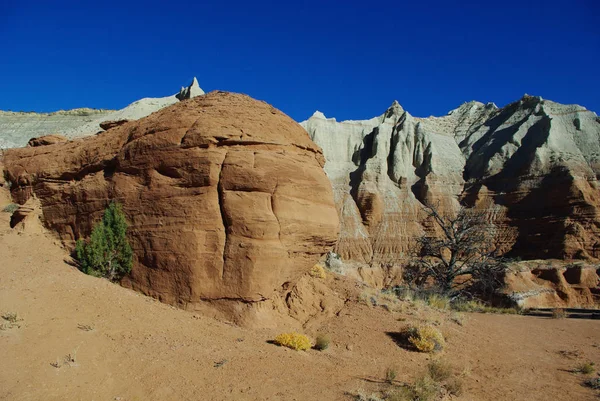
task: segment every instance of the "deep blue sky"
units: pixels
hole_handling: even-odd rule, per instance
[[[379,115],[396,99],[415,116],[442,115],[467,100],[493,101],[501,107],[527,93],[565,103],[577,103],[600,113],[600,5],[598,0],[530,1],[349,1],[226,1],[216,2],[138,1],[46,1],[0,0],[0,109],[47,111],[79,107],[120,108],[139,98],[171,95],[195,76],[206,91],[217,89],[241,92],[269,102],[299,121],[307,118],[317,109],[340,120],[368,118]]]

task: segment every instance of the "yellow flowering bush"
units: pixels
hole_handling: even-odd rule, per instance
[[[445,340],[441,332],[431,325],[424,325],[420,326],[410,326],[405,330],[408,335],[408,340],[413,347],[421,352],[426,352],[441,351],[445,345]]]
[[[311,348],[312,344],[308,337],[302,334],[291,332],[293,333],[284,333],[280,334],[275,338],[274,342],[279,345],[284,346],[296,350],[306,350]]]
[[[310,273],[309,273],[312,277],[317,278],[325,279],[326,277],[326,273],[323,267],[319,264],[315,264],[311,269]]]

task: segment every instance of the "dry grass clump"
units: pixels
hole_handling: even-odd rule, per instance
[[[465,322],[465,319],[463,315],[459,313],[454,312],[450,315],[449,320],[460,326],[463,326]]]
[[[566,310],[562,308],[556,308],[558,309],[553,309],[552,314],[552,318],[556,319],[560,319],[568,317],[567,316]]]
[[[326,273],[323,267],[319,264],[315,264],[311,269],[309,273],[311,277],[316,278],[325,279],[326,277]]]
[[[357,401],[383,401],[385,400],[378,396],[380,395],[374,393],[370,394],[365,394],[364,390],[360,390],[355,394],[353,396],[354,400]]]
[[[450,305],[450,301],[449,298],[436,294],[431,294],[427,299],[427,303],[432,307],[438,309],[444,310],[449,309]]]
[[[10,323],[17,323],[19,320],[17,313],[13,312],[9,312],[7,313],[6,313],[1,316],[2,318]]]
[[[395,387],[387,393],[386,401],[430,401],[438,399],[444,394],[455,396],[459,396],[462,392],[463,384],[462,380],[455,374],[455,370],[447,363],[439,360],[434,360],[427,366],[427,373],[416,379],[414,383],[405,385],[401,387]]]
[[[444,387],[449,394],[455,396],[459,396],[462,394],[463,390],[463,382],[460,378],[456,377],[451,377],[444,385]]]
[[[595,366],[594,362],[584,362],[586,363],[582,363],[575,367],[572,371],[574,373],[578,373],[587,375],[591,374],[595,372]]]
[[[439,360],[434,360],[429,363],[428,368],[428,372],[431,378],[437,382],[441,382],[445,381],[451,377],[453,373],[452,367],[447,363],[443,361]]]
[[[275,337],[274,342],[279,345],[296,350],[307,350],[311,348],[312,344],[308,337],[302,334],[293,332],[291,333],[282,333]]]
[[[409,343],[417,350],[421,352],[431,352],[444,350],[445,342],[444,336],[438,329],[431,325],[423,325],[419,326],[409,326],[403,330],[407,338]]]
[[[390,384],[392,384],[393,383],[397,376],[397,368],[393,366],[389,367],[388,367],[385,372],[385,381]]]
[[[501,308],[489,306],[477,301],[473,300],[459,300],[451,303],[451,307],[453,310],[461,312],[473,312],[484,313],[507,314],[517,314],[520,312],[515,308]]]
[[[23,320],[24,319],[19,318],[17,313],[13,312],[10,312],[6,313],[1,316],[2,320],[1,322],[0,320],[0,330],[7,330],[16,327],[16,328],[20,328],[20,326],[19,322]]]
[[[65,356],[64,356],[62,360],[58,359],[54,362],[50,363],[51,366],[56,368],[60,368],[65,366],[74,367],[72,366],[77,366],[76,357],[76,350],[72,353],[70,353]]]
[[[417,379],[414,384],[396,388],[389,392],[385,398],[386,401],[431,401],[437,399],[441,391],[441,386],[430,377],[426,375]]]
[[[321,351],[325,350],[329,347],[331,340],[329,334],[321,334],[316,337],[314,348]]]
[[[372,288],[368,288],[361,292],[359,296],[358,301],[366,305],[375,307],[379,306],[391,312],[403,310],[403,306],[397,296],[393,292],[387,291],[380,291]]]
[[[463,381],[455,374],[455,369],[451,365],[444,361],[440,360],[432,360],[428,365],[428,374],[435,382],[440,384],[450,395],[460,395],[462,392]]]

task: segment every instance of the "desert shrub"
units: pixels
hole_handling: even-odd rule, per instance
[[[421,352],[428,352],[441,351],[445,345],[445,341],[441,331],[430,325],[423,325],[419,326],[409,326],[404,330],[408,338],[408,342],[417,350]]]
[[[448,380],[444,385],[444,387],[450,395],[456,396],[460,396],[462,394],[463,388],[463,382],[460,378],[456,377],[453,377]]]
[[[326,278],[326,274],[324,268],[319,264],[315,264],[311,269],[309,273],[313,278],[317,278],[324,279]]]
[[[407,384],[400,387],[395,387],[387,393],[386,401],[427,401],[439,399],[442,394],[442,390],[451,395],[456,396],[461,395],[463,383],[461,379],[455,375],[454,369],[448,364],[439,360],[434,360],[429,363],[427,372],[418,378],[411,384]]]
[[[331,340],[330,336],[327,334],[321,334],[316,337],[315,346],[313,347],[317,350],[321,350],[319,351],[325,350],[329,347]]]
[[[333,252],[329,252],[326,257],[325,261],[325,265],[330,271],[341,274],[343,271],[343,261],[342,261],[340,256],[337,254]]]
[[[118,280],[130,272],[133,262],[133,252],[127,240],[126,233],[128,225],[121,207],[118,203],[112,202],[105,211],[101,222],[95,225],[92,231],[89,241],[78,239],[75,250],[76,256],[79,263],[79,269],[85,273],[91,275],[109,278],[111,280]]]
[[[449,308],[450,304],[450,302],[449,298],[441,295],[435,294],[433,294],[428,297],[427,302],[431,307],[444,310]]]
[[[449,318],[450,320],[460,326],[463,326],[465,321],[465,319],[463,315],[459,313],[453,311]]]
[[[553,309],[552,314],[552,318],[556,319],[560,319],[568,317],[567,316],[566,310],[561,308],[556,308],[558,309]]]
[[[397,376],[397,371],[396,367],[391,366],[393,367],[388,367],[385,372],[385,381],[390,384],[392,384],[396,378]]]
[[[311,348],[312,344],[308,337],[302,334],[291,332],[293,333],[284,333],[280,334],[275,338],[274,342],[279,345],[296,350],[307,350]]]
[[[595,372],[595,364],[592,362],[587,362],[579,365],[573,369],[573,372],[576,373],[587,374],[585,375],[591,374]]]
[[[364,390],[360,390],[357,392],[358,393],[353,395],[354,400],[357,401],[384,401],[378,394],[374,393],[370,394],[365,394]]]
[[[19,328],[20,327],[19,322],[23,320],[24,319],[19,318],[17,313],[15,312],[9,312],[7,313],[6,313],[1,316],[2,320],[0,320],[0,330],[5,330],[10,329],[15,327]]]
[[[19,205],[14,203],[11,203],[9,204],[3,208],[3,212],[4,212],[8,213],[12,215],[19,207]]]
[[[443,361],[439,360],[432,360],[428,365],[428,372],[431,378],[437,382],[442,382],[447,380],[453,375],[453,370],[451,366],[447,363]]]
[[[515,308],[501,308],[489,306],[482,303],[478,301],[472,300],[467,300],[459,298],[453,301],[450,305],[453,310],[461,312],[473,312],[484,313],[507,314],[520,314],[519,310]]]
[[[11,323],[15,323],[18,322],[19,319],[17,313],[13,312],[9,312],[7,313],[6,313],[1,316],[2,318],[3,319]]]
[[[600,390],[600,377],[595,377],[597,378],[591,378],[586,380],[584,383],[586,386],[596,390]]]
[[[414,396],[413,400],[424,401],[429,401],[434,399],[438,396],[440,392],[440,388],[439,384],[434,381],[430,376],[426,375],[416,380],[414,384],[412,389]]]
[[[414,395],[412,389],[409,387],[398,387],[388,392],[385,398],[386,401],[414,401]]]

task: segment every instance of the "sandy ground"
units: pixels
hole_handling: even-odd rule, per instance
[[[8,213],[0,212],[0,313],[16,312],[21,320],[16,327],[0,330],[0,400],[352,400],[348,394],[363,390],[366,394],[385,389],[384,370],[395,365],[398,370],[397,382],[410,381],[422,374],[431,356],[408,351],[398,347],[386,332],[394,332],[410,321],[424,319],[438,322],[448,341],[447,350],[435,357],[445,359],[465,373],[463,394],[455,400],[594,400],[598,394],[580,385],[584,377],[568,372],[579,363],[590,360],[600,364],[600,321],[565,319],[559,320],[520,316],[465,314],[463,326],[451,322],[449,314],[406,306],[395,312],[350,300],[340,314],[328,320],[319,330],[329,332],[333,343],[326,351],[295,352],[267,342],[286,328],[249,330],[173,308],[104,280],[86,276],[64,262],[66,253],[48,233],[34,228],[23,231],[8,228]],[[346,280],[328,277],[332,287],[353,285]],[[7,201],[5,193],[0,193],[0,209]]]

